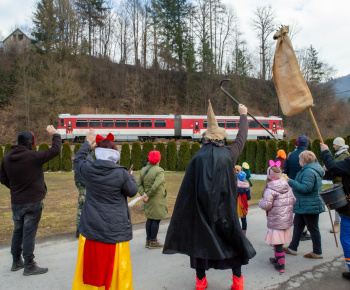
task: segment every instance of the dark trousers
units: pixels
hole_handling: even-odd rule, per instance
[[[159,228],[160,220],[147,219],[146,224],[146,236],[147,240],[155,241],[156,240]]]
[[[205,271],[204,269],[196,268],[196,275],[199,280],[201,280],[206,276]],[[236,266],[238,267],[232,268],[232,274],[239,278],[242,274],[241,273],[241,266]]]
[[[34,258],[35,238],[39,222],[41,217],[42,211],[42,205],[41,201],[39,202],[24,204],[11,204],[12,211],[14,224],[14,228],[11,247],[11,251],[14,262],[20,259],[22,251],[25,265],[29,265],[34,262]]]
[[[245,217],[243,218],[241,218],[242,228],[242,230],[247,230],[247,218]]]
[[[322,254],[321,239],[319,228],[319,214],[295,214],[294,219],[293,239],[288,247],[296,252],[299,245],[300,239],[304,229],[305,225],[306,225],[310,233],[313,245],[313,253],[318,255]]]

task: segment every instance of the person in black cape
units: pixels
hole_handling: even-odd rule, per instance
[[[205,134],[205,141],[202,147],[194,156],[189,164],[180,189],[167,233],[163,251],[164,254],[171,254],[180,253],[190,256],[191,268],[196,269],[196,290],[204,290],[208,285],[204,271],[210,268],[221,269],[232,269],[233,279],[232,290],[243,290],[243,277],[241,273],[241,266],[247,264],[249,260],[254,257],[256,253],[252,245],[242,231],[237,213],[236,176],[234,166],[246,142],[248,129],[247,108],[243,105],[239,105],[240,120],[238,133],[235,142],[230,146],[224,146],[224,140],[227,135],[225,129],[218,126],[210,101],[209,102],[207,121],[207,130]]]

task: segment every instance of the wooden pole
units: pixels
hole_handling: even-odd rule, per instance
[[[311,118],[313,122],[315,128],[319,137],[321,143],[324,143],[323,139],[320,132],[315,119],[311,109],[310,107],[308,110]]]
[[[337,247],[338,247],[338,245],[335,231],[334,230],[334,226],[331,214],[329,205],[327,204],[326,203],[327,209],[328,209],[331,222],[332,228],[334,235],[335,242]]]

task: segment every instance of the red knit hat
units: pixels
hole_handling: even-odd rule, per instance
[[[159,151],[150,151],[149,153],[148,160],[150,163],[154,165],[158,163],[161,159],[161,155]]]

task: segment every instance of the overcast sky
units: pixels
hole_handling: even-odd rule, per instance
[[[350,0],[335,0],[331,1],[327,0],[223,0],[224,3],[228,3],[233,6],[237,14],[243,35],[247,42],[249,48],[252,50],[258,45],[255,33],[251,28],[249,24],[254,14],[256,7],[270,4],[275,11],[278,18],[278,23],[288,25],[294,21],[298,21],[302,29],[293,41],[293,45],[295,49],[312,45],[319,53],[319,59],[327,63],[335,68],[337,72],[336,76],[338,77],[350,74],[350,58],[349,54],[350,50],[349,24]],[[0,40],[5,38],[17,27],[21,28],[26,32],[26,28],[32,26],[31,17],[36,5],[37,0],[0,0]]]

